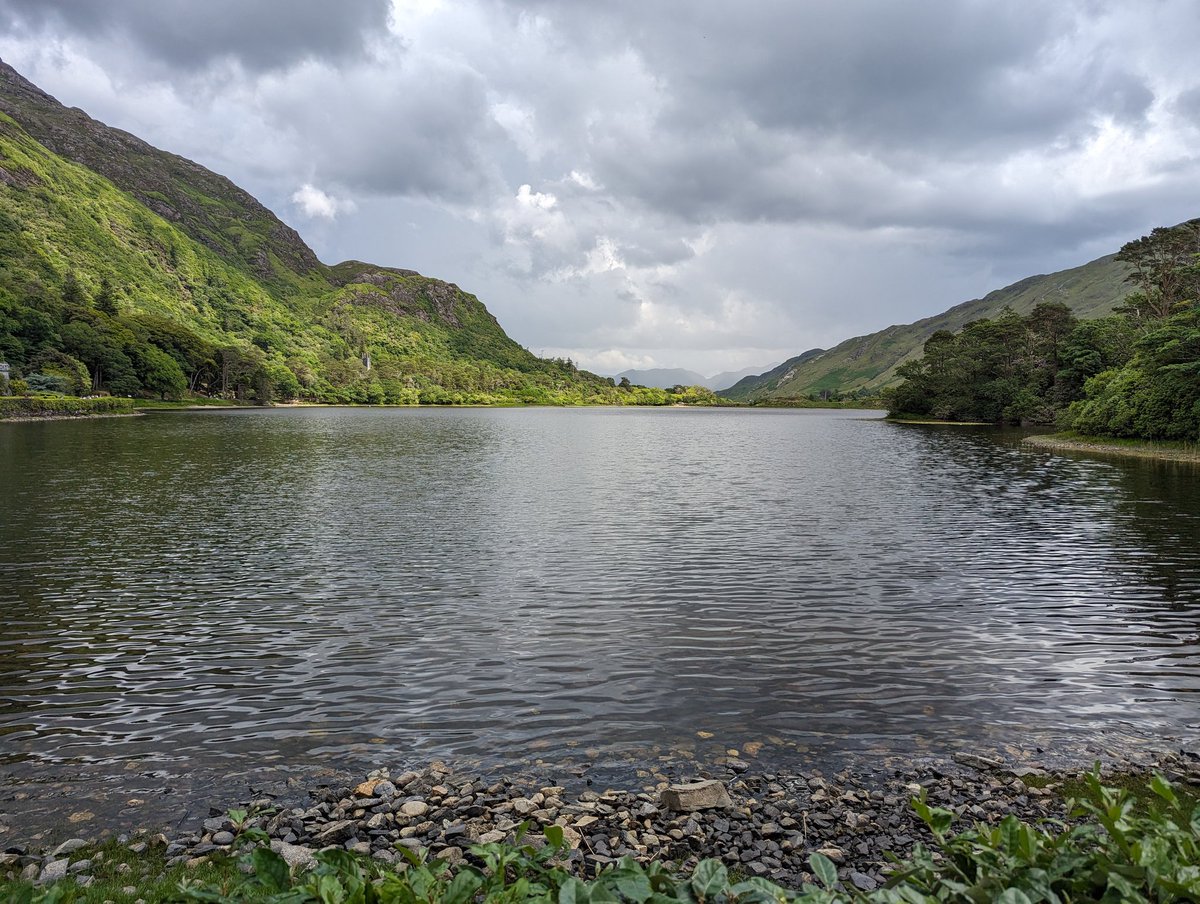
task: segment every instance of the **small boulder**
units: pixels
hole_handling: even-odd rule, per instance
[[[663,791],[660,798],[665,809],[676,812],[690,812],[707,809],[733,807],[724,783],[717,780],[705,780],[689,783],[672,785]]]
[[[63,879],[67,874],[69,862],[66,859],[50,860],[43,866],[37,879],[38,883],[43,884],[57,881]]]
[[[401,805],[400,812],[405,816],[412,818],[418,818],[426,815],[429,811],[429,807],[425,802],[418,800],[408,801]]]
[[[300,871],[316,866],[315,852],[308,848],[287,843],[280,840],[272,840],[271,845],[271,850],[278,854],[288,865],[293,871]]]

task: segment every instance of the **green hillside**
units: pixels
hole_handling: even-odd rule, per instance
[[[0,356],[31,389],[175,397],[189,392],[262,400],[299,398],[325,402],[456,403],[528,402],[661,404],[676,400],[661,392],[621,391],[606,379],[578,370],[570,361],[539,359],[508,337],[479,300],[452,284],[404,270],[351,261],[326,267],[293,229],[226,178],[63,106],[0,62]]]
[[[895,370],[904,362],[921,356],[925,341],[938,330],[958,331],[972,321],[996,317],[1007,307],[1020,314],[1029,314],[1040,302],[1059,302],[1067,305],[1079,318],[1101,317],[1111,313],[1130,291],[1125,281],[1129,268],[1108,255],[1077,268],[1031,277],[915,323],[888,327],[878,332],[846,340],[828,351],[812,350],[761,376],[747,378],[718,395],[738,401],[801,398],[827,390],[844,394],[861,390],[872,394],[900,381]]]

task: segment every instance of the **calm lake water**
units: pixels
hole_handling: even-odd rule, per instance
[[[891,425],[862,412],[713,410],[397,410],[313,409],[154,414],[143,418],[0,425],[0,768],[10,783],[82,775],[124,791],[189,775],[253,769],[267,763],[356,766],[450,757],[495,764],[538,756],[601,764],[679,751],[703,760],[750,741],[764,744],[763,756],[814,758],[850,750],[902,752],[1006,744],[1064,745],[1197,737],[1200,725],[1200,472],[1184,464],[1058,456],[988,430]]]

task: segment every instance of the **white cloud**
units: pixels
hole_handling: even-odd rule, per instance
[[[305,217],[312,219],[317,218],[331,220],[335,220],[340,213],[353,213],[357,208],[355,203],[351,200],[339,199],[325,192],[309,183],[305,183],[296,191],[292,194],[291,199]]]

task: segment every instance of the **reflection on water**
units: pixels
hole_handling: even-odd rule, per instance
[[[341,763],[465,755],[492,763],[538,750],[588,749],[598,754],[695,744],[700,729],[722,738],[774,738],[813,750],[914,749],[1012,737],[1057,741],[1109,732],[1194,736],[1200,725],[1200,486],[1188,465],[1059,457],[987,431],[896,426],[854,412],[545,410],[304,410],[156,415],[132,420],[0,425],[0,760],[19,773],[65,764],[174,763],[179,768],[229,768],[270,757]]]

